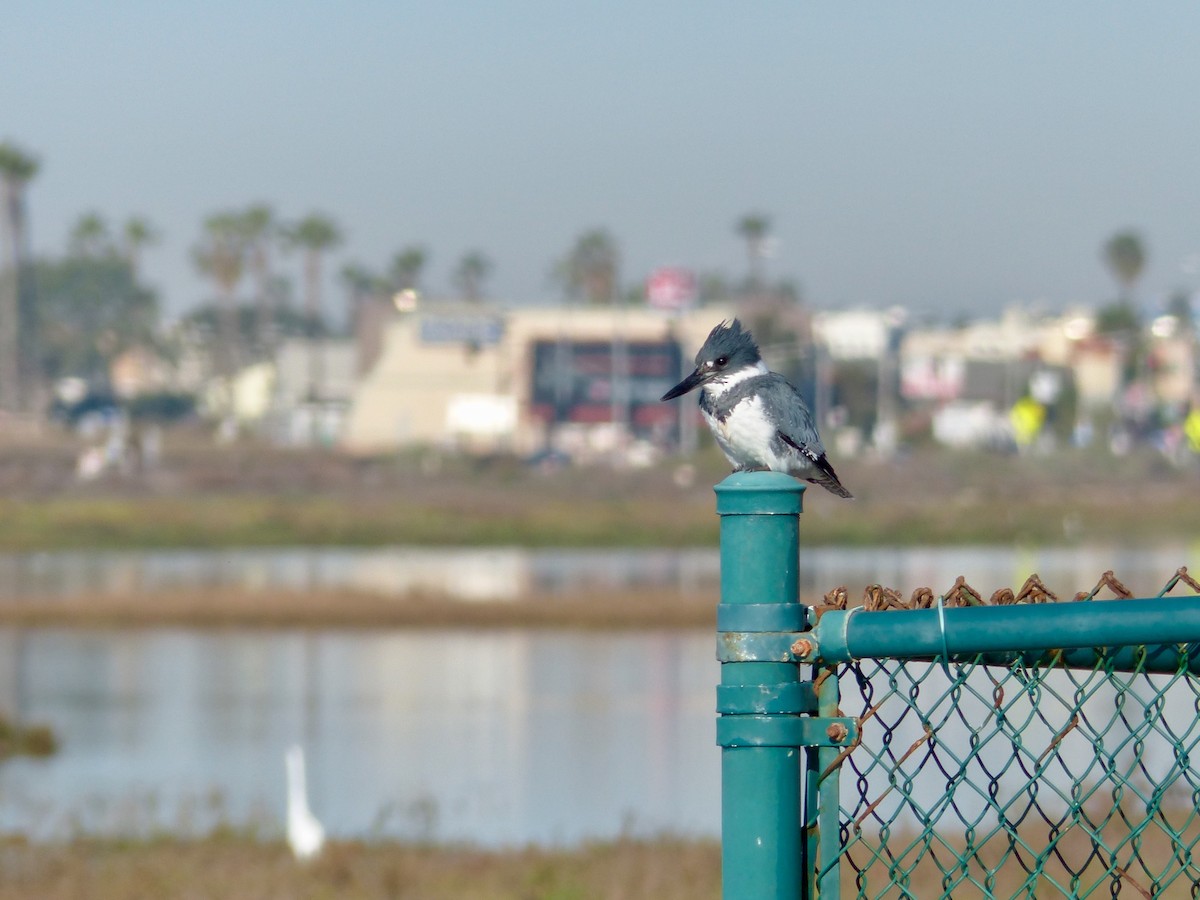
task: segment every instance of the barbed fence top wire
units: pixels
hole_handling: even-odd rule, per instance
[[[1113,599],[1134,599],[1135,595],[1117,578],[1112,570],[1106,570],[1090,591],[1075,593],[1070,601],[1064,601],[1044,583],[1036,573],[1030,575],[1017,592],[1007,587],[996,590],[986,599],[961,576],[956,579],[952,587],[940,596],[944,607],[996,606],[1066,602],[1084,602],[1102,599],[1106,590]],[[917,587],[906,600],[900,590],[872,583],[863,590],[862,609],[868,612],[935,608],[939,596],[929,587]],[[1182,584],[1191,589],[1193,595],[1200,595],[1200,585],[1184,566],[1180,566],[1155,596],[1166,596]],[[831,609],[849,609],[849,596],[846,586],[839,586],[824,594],[821,603],[815,607],[816,615]]]

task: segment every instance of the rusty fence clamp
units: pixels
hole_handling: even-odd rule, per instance
[[[857,740],[858,723],[851,717],[817,717],[818,704],[815,686],[810,680],[787,683],[717,685],[717,744],[725,746],[845,747]],[[722,663],[814,663],[820,656],[814,632],[810,630],[811,610],[802,604],[719,604],[717,615],[717,660]]]

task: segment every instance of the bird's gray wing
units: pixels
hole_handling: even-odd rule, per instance
[[[812,473],[804,476],[807,480],[820,485],[840,496],[850,498],[851,494],[841,483],[827,457],[812,414],[799,391],[781,376],[771,372],[768,383],[763,386],[764,398],[780,414],[777,436],[781,442],[803,457]]]
[[[764,403],[778,417],[778,433],[785,443],[813,461],[826,453],[819,436],[813,416],[799,391],[783,377],[773,372],[763,379],[758,391]]]

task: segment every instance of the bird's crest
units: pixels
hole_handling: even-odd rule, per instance
[[[710,332],[696,357],[697,366],[704,360],[712,360],[722,356],[731,357],[738,355],[751,364],[761,359],[758,348],[750,331],[743,328],[739,319],[735,318],[731,322],[724,320],[717,324]]]

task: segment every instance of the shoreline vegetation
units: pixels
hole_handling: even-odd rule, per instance
[[[155,465],[136,471],[114,469],[84,483],[74,474],[80,441],[66,436],[0,444],[0,553],[66,549],[202,548],[290,546],[416,546],[639,547],[716,546],[719,530],[712,487],[728,474],[728,467],[712,447],[687,462],[666,461],[650,469],[616,471],[601,466],[541,472],[512,458],[469,459],[426,452],[359,460],[330,451],[282,450],[246,441],[218,448],[207,435],[174,434]],[[1200,459],[1180,469],[1149,449],[1119,458],[1097,449],[1027,457],[921,448],[885,462],[862,456],[837,460],[838,468],[858,499],[846,502],[810,485],[803,500],[802,539],[808,546],[1027,544],[1068,546],[1082,541],[1151,542],[1158,538],[1200,534]]]
[[[258,897],[437,900],[628,900],[632,898],[687,900],[721,897],[721,846],[717,839],[625,836],[560,847],[525,846],[499,849],[390,840],[329,841],[318,858],[299,864],[281,839],[220,827],[208,835],[185,838],[153,835],[137,839],[77,837],[59,842],[33,842],[19,836],[0,836],[0,900],[77,900],[119,900]],[[1110,861],[1096,853],[1096,837],[1077,827],[1057,835],[1029,822],[1016,839],[1025,848],[1055,845],[1057,853],[1040,865],[1032,884],[1029,865],[1013,865],[1010,840],[990,840],[972,847],[952,826],[938,837],[951,859],[968,858],[971,865],[950,866],[930,855],[910,860],[902,873],[905,896],[942,897],[949,877],[965,895],[976,896],[986,882],[990,896],[1015,897],[1076,882],[1084,892],[1130,887],[1148,897],[1153,873],[1169,876],[1161,897],[1190,897],[1178,846],[1157,830],[1148,830],[1135,851],[1140,866],[1114,870]],[[910,848],[921,842],[920,835],[904,829],[885,838],[871,834],[857,846],[869,868],[860,873],[847,858],[840,867],[843,897],[865,891],[872,896],[896,887],[896,874],[884,844]]]
[[[258,897],[319,898],[339,897],[348,900],[383,898],[499,900],[510,898],[558,898],[574,900],[645,898],[676,900],[720,897],[720,848],[716,841],[665,837],[648,839],[623,838],[562,849],[530,847],[499,850],[389,842],[330,842],[319,858],[306,864],[296,863],[283,841],[259,841],[230,832],[194,840],[151,838],[144,840],[77,839],[61,843],[31,843],[19,838],[0,839],[0,900],[74,900],[81,897],[103,900]]]
[[[63,435],[0,444],[0,552],[311,546],[717,547],[719,526],[712,487],[728,474],[728,467],[712,447],[687,462],[669,461],[642,471],[615,471],[602,467],[538,471],[511,458],[470,459],[424,452],[374,459],[354,459],[331,451],[282,450],[247,441],[218,448],[207,434],[170,434],[159,461],[142,471],[113,470],[85,483],[74,475],[79,439]],[[1150,451],[1117,459],[1104,452],[1065,451],[1037,458],[923,449],[884,462],[861,456],[838,461],[839,471],[858,499],[846,502],[812,486],[805,494],[800,539],[808,547],[1002,544],[1068,546],[1089,541],[1148,546],[1158,539],[1200,538],[1200,466],[1179,469]],[[692,595],[649,589],[527,596],[511,601],[474,602],[434,595],[390,596],[346,589],[296,590],[206,589],[58,597],[22,596],[0,602],[0,625],[53,627],[488,628],[713,628],[717,599],[715,587]]]

